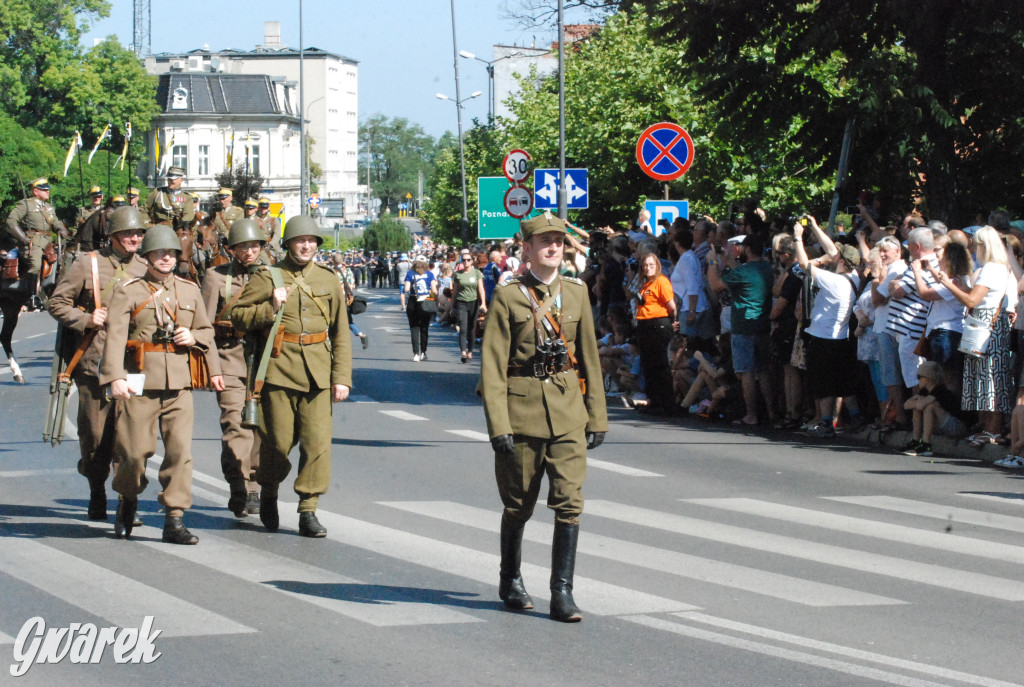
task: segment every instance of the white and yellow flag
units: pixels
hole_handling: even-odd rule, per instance
[[[115,166],[119,160],[120,163],[120,169],[124,169],[125,160],[127,155],[128,149],[132,134],[131,122],[129,120],[126,125],[123,148],[121,154],[115,164]]]
[[[87,163],[90,164],[95,154],[102,143],[105,140],[111,136],[111,125],[108,123],[99,137],[89,155]]]
[[[64,176],[66,176],[71,163],[76,155],[84,146],[81,136],[79,131],[76,130],[73,139],[66,156],[64,172]]]

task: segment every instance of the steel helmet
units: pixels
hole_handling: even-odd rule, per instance
[[[240,219],[233,223],[229,232],[228,241],[229,247],[233,247],[238,244],[250,241],[259,241],[261,245],[266,243],[266,238],[263,231],[256,222],[250,219]]]
[[[121,206],[113,210],[110,214],[107,229],[107,233],[110,235],[120,232],[132,230],[146,230],[141,214],[137,208],[130,206]]]
[[[176,233],[170,226],[164,225],[156,225],[147,231],[139,251],[139,255],[145,255],[150,252],[161,249],[178,251],[182,251],[180,240]]]
[[[320,234],[320,228],[315,220],[311,217],[307,215],[296,215],[287,221],[282,238],[282,245],[286,245],[292,239],[301,236],[314,236],[319,246],[324,241]]]

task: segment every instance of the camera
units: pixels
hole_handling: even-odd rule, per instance
[[[177,325],[174,321],[170,321],[162,325],[159,325],[153,335],[152,340],[154,344],[169,344],[173,343],[173,338]]]

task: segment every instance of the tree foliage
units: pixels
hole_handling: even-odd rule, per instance
[[[390,251],[407,251],[411,249],[413,244],[412,238],[405,224],[399,220],[385,216],[371,223],[365,230],[363,236],[363,246],[367,249],[381,252]]]
[[[371,192],[381,201],[381,211],[397,212],[399,203],[404,202],[406,194],[417,195],[418,180],[421,170],[427,179],[431,172],[430,162],[434,146],[434,139],[426,134],[420,126],[401,117],[389,119],[381,115],[375,115],[366,119],[360,129],[361,169],[367,169],[366,151],[369,150],[369,171]]]
[[[233,192],[233,198],[236,204],[240,205],[249,199],[258,199],[265,181],[264,177],[247,169],[245,163],[240,163],[233,169],[229,168],[214,176],[220,188],[231,188]]]

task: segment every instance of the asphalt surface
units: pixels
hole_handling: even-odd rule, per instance
[[[299,685],[502,685],[540,683],[572,685],[1012,685],[1024,679],[1019,637],[1024,585],[1024,501],[1020,478],[972,460],[908,457],[843,439],[827,444],[770,432],[743,432],[694,420],[650,421],[609,399],[611,427],[606,444],[591,454],[574,594],[586,618],[576,626],[546,619],[552,514],[541,505],[527,529],[523,571],[538,608],[530,613],[505,612],[497,598],[499,503],[481,406],[474,392],[479,360],[460,365],[455,332],[433,328],[427,362],[414,363],[407,329],[394,293],[377,291],[357,322],[372,338],[369,351],[356,350],[354,399],[335,406],[332,490],[320,500],[321,519],[330,532],[324,541],[297,537],[293,494],[283,486],[282,529],[269,535],[253,516],[239,522],[226,510],[227,490],[219,471],[219,432],[214,394],[196,393],[194,506],[185,520],[201,541],[195,548],[161,544],[154,483],[140,501],[143,525],[129,542],[114,538],[111,523],[86,520],[87,484],[74,470],[78,449],[73,433],[55,449],[40,442],[55,324],[45,313],[24,315],[14,345],[29,383],[17,386],[4,366],[0,380],[0,683],[22,685]],[[30,618],[41,617],[49,629],[91,623],[99,627],[138,628],[151,615],[159,658],[148,664],[117,664],[109,647],[98,664],[37,664],[15,679],[16,639]]]

